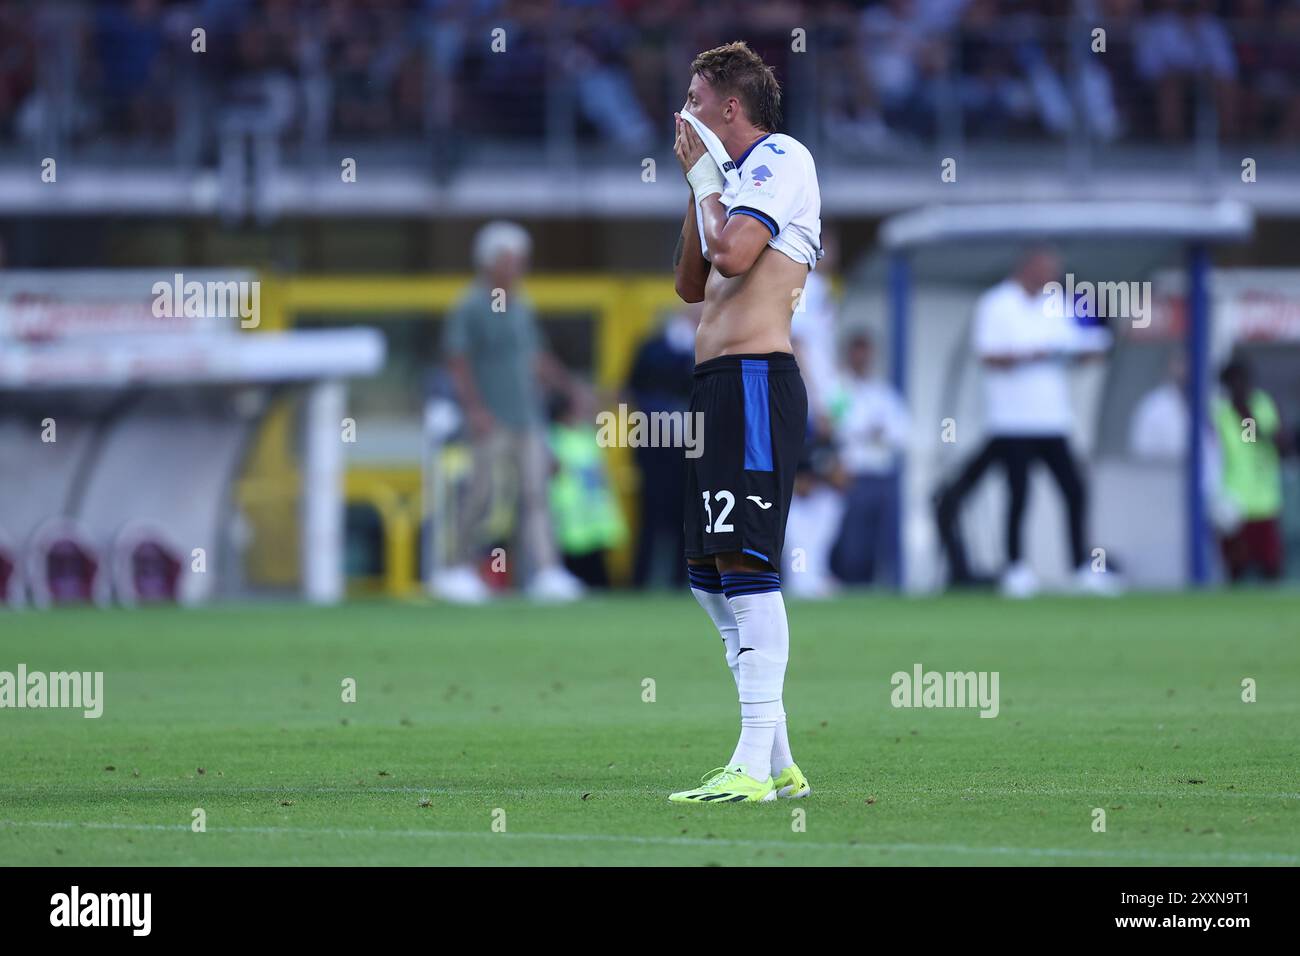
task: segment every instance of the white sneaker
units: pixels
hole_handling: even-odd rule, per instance
[[[1019,562],[1008,567],[1001,578],[1000,589],[1003,596],[1013,599],[1027,599],[1036,595],[1039,590],[1039,583],[1036,576],[1026,563]]]
[[[542,569],[534,575],[527,588],[527,596],[533,600],[552,603],[573,601],[581,597],[585,589],[582,582],[562,567],[554,565]]]
[[[452,603],[473,605],[484,604],[490,597],[490,592],[487,586],[470,566],[462,565],[441,570],[435,574],[431,584],[431,591],[436,597]]]
[[[1086,564],[1079,567],[1074,574],[1075,591],[1080,594],[1108,597],[1118,597],[1123,591],[1122,582],[1117,574],[1111,571],[1093,571],[1090,565]]]

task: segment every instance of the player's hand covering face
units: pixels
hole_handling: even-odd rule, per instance
[[[676,137],[674,145],[674,153],[678,159],[684,172],[689,172],[698,160],[707,153],[707,149],[693,126],[682,118],[680,114],[675,113]]]

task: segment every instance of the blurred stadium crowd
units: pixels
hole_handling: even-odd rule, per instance
[[[824,0],[718,0],[703,6],[684,0],[136,0],[34,4],[0,1],[0,146],[49,141],[170,144],[199,161],[208,155],[221,123],[236,117],[304,145],[351,137],[431,140],[444,134],[508,141],[560,136],[626,151],[649,148],[661,121],[682,99],[682,65],[740,25],[787,85],[792,133],[831,141],[849,153],[887,154],[946,135],[985,141],[1087,135],[1099,142],[1183,142],[1193,137],[1291,143],[1300,139],[1300,3],[1295,0]],[[473,38],[505,29],[505,56]],[[206,30],[204,56],[187,56],[193,28]],[[1092,55],[1095,28],[1105,29],[1105,56]],[[804,38],[792,37],[790,23],[803,24]]]

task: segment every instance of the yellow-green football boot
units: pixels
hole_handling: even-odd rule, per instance
[[[691,790],[672,793],[669,798],[672,802],[718,803],[753,802],[768,802],[776,799],[776,792],[771,776],[761,782],[747,775],[739,764],[713,770],[703,776],[701,786]]]
[[[793,799],[805,797],[812,791],[806,778],[796,765],[792,764],[781,772],[774,782],[774,788],[778,797]]]

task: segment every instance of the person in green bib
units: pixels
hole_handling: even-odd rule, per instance
[[[590,588],[609,587],[607,564],[608,552],[626,540],[627,526],[612,489],[606,467],[604,450],[599,446],[592,416],[583,414],[578,400],[570,393],[561,393],[553,403],[549,442],[554,465],[549,487],[551,517],[564,564],[568,571]]]
[[[1251,370],[1244,360],[1234,358],[1221,372],[1222,391],[1213,400],[1212,417],[1222,457],[1221,493],[1237,521],[1221,534],[1221,547],[1227,575],[1233,582],[1240,580],[1254,567],[1269,581],[1280,577],[1284,559],[1280,523],[1282,496],[1281,456],[1289,451],[1287,433],[1282,427],[1277,406],[1266,392],[1253,386]]]

